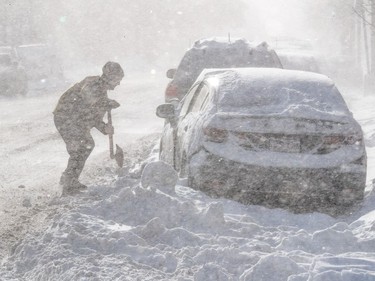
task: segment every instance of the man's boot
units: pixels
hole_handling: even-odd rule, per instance
[[[83,184],[80,183],[77,178],[71,177],[70,177],[64,173],[63,174],[60,179],[60,185],[62,185],[62,196],[69,195],[71,195],[79,193],[87,189],[87,186]]]

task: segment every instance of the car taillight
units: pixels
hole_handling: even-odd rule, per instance
[[[223,142],[228,138],[228,131],[224,129],[213,128],[211,127],[207,127],[203,130],[207,141],[222,143]]]
[[[344,144],[345,137],[343,136],[325,136],[323,140],[323,143],[327,145],[331,145]]]
[[[355,136],[353,135],[351,136],[325,136],[323,140],[324,144],[329,145],[341,145],[339,144],[347,145],[360,144],[362,140],[361,139],[359,136]]]
[[[165,97],[166,101],[171,99],[178,98],[177,89],[177,87],[173,85],[171,85],[171,84],[167,86],[165,93]]]
[[[326,154],[338,149],[342,146],[345,145],[359,145],[362,143],[362,139],[358,136],[325,136],[323,139],[322,145],[317,150],[318,154]]]
[[[344,144],[351,145],[355,144],[358,145],[362,143],[362,138],[358,136],[347,136],[345,139]]]

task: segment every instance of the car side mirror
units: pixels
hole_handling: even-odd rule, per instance
[[[156,114],[158,117],[166,119],[170,119],[175,117],[175,107],[174,105],[170,103],[166,103],[166,104],[159,105],[156,110]]]
[[[167,78],[173,79],[174,76],[176,72],[176,70],[174,67],[173,69],[169,69],[166,73]]]

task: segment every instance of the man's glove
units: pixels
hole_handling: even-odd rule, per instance
[[[108,98],[107,106],[107,110],[109,110],[114,109],[119,107],[120,105],[117,101],[109,99]]]
[[[109,124],[103,123],[105,122],[99,122],[101,123],[96,126],[95,127],[103,134],[105,135],[112,134],[113,136],[114,132],[114,127]]]
[[[105,124],[104,131],[104,132],[107,136],[109,134],[113,135],[114,133],[114,128],[113,126],[109,124]]]

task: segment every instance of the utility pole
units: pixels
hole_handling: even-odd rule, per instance
[[[370,54],[368,36],[368,27],[367,29],[368,23],[366,19],[367,17],[363,4],[364,5],[362,2],[362,8],[361,6],[360,14],[362,19],[363,31],[363,38],[365,53],[366,71],[366,72],[368,75],[371,71]]]
[[[354,0],[353,9],[358,18],[356,25],[357,52],[357,57],[359,64],[364,66],[363,86],[364,90],[364,94],[371,94],[375,95],[375,0]],[[362,57],[362,52],[365,54]]]
[[[370,31],[371,29],[371,46],[370,51],[371,49],[371,68],[370,72],[372,73],[372,78],[375,78],[375,0],[369,0],[370,2],[371,20]]]
[[[360,17],[356,16],[355,19],[355,35],[356,45],[355,43],[356,49],[356,66],[362,69],[362,35],[361,37],[362,31],[362,20]],[[363,0],[354,0],[353,7],[355,12],[356,11],[360,11],[363,3]]]
[[[367,22],[366,31],[368,30],[370,34],[370,38],[364,38],[369,41],[370,47],[368,51],[368,72],[366,76],[365,75],[364,91],[366,95],[370,94],[375,96],[375,0],[368,0],[366,4],[367,4],[367,10],[370,17],[366,18],[365,11],[363,20]]]

